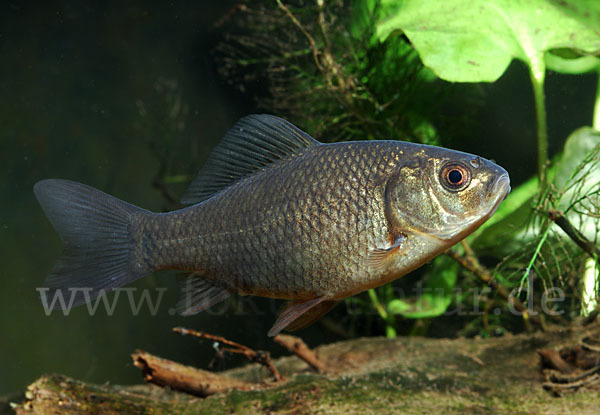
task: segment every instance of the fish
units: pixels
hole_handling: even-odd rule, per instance
[[[154,271],[177,270],[187,273],[181,282],[181,296],[176,308],[181,315],[190,315],[205,310],[235,294],[269,297],[288,301],[267,335],[273,336],[284,330],[298,330],[319,319],[341,300],[392,281],[419,267],[467,236],[492,216],[510,190],[509,174],[502,167],[479,156],[439,147],[402,141],[386,140],[322,143],[284,119],[267,114],[243,117],[226,133],[182,197],[184,208],[164,213],[154,213],[118,199],[90,186],[63,179],[46,179],[34,184],[34,194],[62,241],[63,252],[45,280],[43,295],[52,295],[59,290],[74,290],[73,307],[93,300],[102,293],[125,285]]]

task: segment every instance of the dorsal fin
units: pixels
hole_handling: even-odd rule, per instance
[[[251,174],[276,161],[290,156],[303,149],[320,143],[309,135],[282,118],[265,114],[247,116],[239,120],[226,134],[210,155],[205,165],[183,195],[181,202],[185,204],[199,203],[233,184],[242,178]]]

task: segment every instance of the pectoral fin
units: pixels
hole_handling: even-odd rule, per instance
[[[337,302],[327,300],[323,297],[319,297],[309,300],[296,300],[292,301],[282,310],[273,326],[268,332],[268,336],[272,337],[276,335],[284,328],[291,331],[297,330],[307,326],[321,317],[329,311]]]
[[[377,248],[370,251],[367,261],[369,266],[373,268],[380,268],[385,267],[387,260],[389,259],[401,249],[402,244],[406,237],[401,234],[394,237],[393,243],[390,247],[386,248]]]

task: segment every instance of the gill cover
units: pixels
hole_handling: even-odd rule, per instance
[[[473,231],[473,226],[491,215],[499,202],[507,191],[508,186],[494,186],[502,176],[508,184],[508,175],[502,168],[489,161],[473,155],[431,147],[429,152],[423,152],[408,163],[400,166],[396,174],[391,177],[387,184],[385,192],[386,215],[394,232],[410,231],[430,235],[442,240],[450,240],[457,239],[467,231]]]

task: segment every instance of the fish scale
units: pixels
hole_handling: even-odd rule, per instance
[[[204,202],[181,211],[160,215],[144,215],[139,226],[149,229],[145,238],[154,238],[143,256],[154,262],[154,268],[184,268],[206,276],[217,283],[233,288],[243,287],[245,294],[265,294],[277,298],[310,298],[321,295],[329,295],[349,288],[356,277],[369,278],[359,264],[365,261],[370,248],[385,241],[387,228],[381,201],[368,194],[352,190],[361,187],[368,188],[371,176],[384,173],[393,166],[379,166],[386,161],[384,157],[371,157],[372,163],[359,174],[351,166],[358,158],[373,154],[372,143],[336,145],[311,148],[294,158],[293,163],[280,163],[236,184]],[[336,167],[331,165],[326,156],[336,157],[345,174],[338,174]],[[201,238],[198,251],[192,251],[186,248],[194,238]],[[367,222],[371,225],[358,234],[354,231]],[[183,222],[191,225],[178,231],[176,224]],[[378,145],[381,155],[389,150],[384,146]],[[222,261],[214,261],[218,253]],[[223,222],[221,217],[232,218]],[[328,195],[335,194],[333,201]]]
[[[347,143],[322,144],[283,119],[267,115],[244,117],[226,134],[182,198],[190,207],[166,213],[152,213],[79,183],[53,179],[41,181],[34,186],[34,191],[44,210],[63,240],[63,254],[47,278],[48,296],[63,290],[75,290],[73,305],[78,305],[156,270],[175,269],[193,273],[182,280],[182,297],[176,308],[185,316],[201,311],[236,293],[291,300],[268,333],[273,336],[286,327],[294,330],[309,324],[330,310],[338,300],[391,281],[422,265],[472,232],[492,215],[510,189],[508,174],[496,164],[474,155],[436,147],[397,141],[367,141]]]

